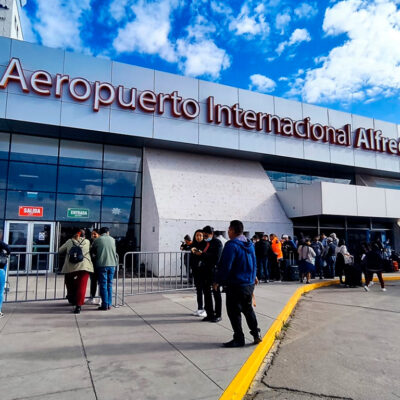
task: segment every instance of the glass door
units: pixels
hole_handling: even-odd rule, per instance
[[[34,222],[6,221],[4,238],[11,248],[11,253],[9,265],[9,270],[10,274],[19,272],[23,274],[34,273],[45,273],[47,269],[50,273],[53,269],[54,256],[50,254],[53,250],[54,246],[54,222]]]

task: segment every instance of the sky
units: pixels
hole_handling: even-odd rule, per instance
[[[265,1],[241,0],[228,1],[212,0],[151,0],[29,0],[23,9],[22,24],[25,40],[48,46],[107,58],[126,63],[192,77],[344,111],[400,124],[400,0],[303,0],[269,0]]]

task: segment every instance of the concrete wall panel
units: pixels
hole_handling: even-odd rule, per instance
[[[159,71],[155,71],[155,91],[158,93],[171,93],[174,91],[178,91],[179,95],[185,99],[190,98],[194,99],[197,101],[199,97],[199,80],[187,77]]]
[[[313,124],[318,123],[322,125],[328,125],[328,110],[325,108],[317,106],[304,103],[302,104],[303,114],[303,118],[310,117],[312,125]]]
[[[244,110],[252,110],[256,112],[261,112],[265,113],[274,114],[275,113],[274,106],[274,97],[256,92],[248,91],[250,90],[239,89],[239,101],[240,107]]]
[[[11,46],[12,40],[8,38],[4,37],[0,37],[0,65],[6,66],[9,62],[11,53]]]
[[[211,82],[199,80],[199,101],[205,103],[209,96],[214,96],[215,104],[219,104],[231,106],[239,102],[239,98],[238,93],[238,89],[233,87],[223,85]]]
[[[276,135],[272,134],[268,134],[261,132],[254,132],[243,130],[239,130],[240,140],[240,150],[246,151],[257,152],[257,153],[261,152],[265,154],[272,154],[272,155],[276,153]]]
[[[192,143],[197,144],[199,140],[199,124],[194,122],[190,122],[183,120],[178,120],[166,118],[155,117],[154,122],[154,138],[159,138],[159,139],[176,141],[188,143]]]
[[[213,125],[209,125],[199,124],[199,144],[217,147],[235,149],[239,149],[239,131],[236,129],[232,129],[224,128]]]
[[[322,198],[322,213],[329,215],[357,215],[357,209],[356,186],[352,185],[348,185],[324,182],[321,182]]]
[[[154,77],[155,71],[150,69],[140,67],[112,61],[112,85],[117,86],[122,85],[127,88],[135,88],[139,91],[150,90],[154,91]]]
[[[291,100],[289,100],[282,98],[274,97],[275,109],[275,114],[281,117],[287,117],[293,120],[301,120],[303,116],[302,103]]]
[[[153,137],[153,132],[154,116],[150,114],[138,113],[131,111],[120,111],[115,109],[111,109],[110,122],[110,131],[126,135],[132,135],[142,137]]]
[[[359,216],[378,217],[386,216],[386,207],[385,190],[378,188],[367,187],[359,186],[355,186],[357,193],[357,213]]]

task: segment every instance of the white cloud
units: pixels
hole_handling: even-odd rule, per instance
[[[398,1],[382,0],[369,1],[365,0],[343,0],[327,9],[323,24],[323,29],[327,35],[334,36],[345,33],[348,38],[343,45],[333,48],[326,57],[319,58],[321,66],[307,71],[304,84],[300,86],[293,84],[293,91],[297,90],[306,101],[313,102],[351,101],[354,99],[361,100],[371,96],[387,96],[399,91],[400,87],[400,12],[397,7]]]
[[[178,52],[181,58],[180,65],[181,70],[187,75],[194,76],[208,75],[216,79],[220,76],[220,71],[227,69],[230,65],[230,59],[225,50],[218,47],[212,40],[206,39],[199,42],[189,43],[186,40],[180,39],[177,42]]]
[[[53,0],[50,7],[48,0],[36,0],[37,7],[37,11],[32,21],[32,31],[36,33],[41,43],[45,46],[68,49],[84,52],[90,52],[83,43],[81,36],[81,31],[83,27],[83,23],[82,18],[86,12],[90,12],[90,0],[70,0],[66,2],[62,0]]]
[[[32,24],[26,13],[26,9],[25,8],[21,8],[21,15],[20,13],[22,30],[24,38],[24,41],[31,42],[35,42],[38,40],[37,39],[33,30]]]
[[[265,12],[263,4],[259,4],[257,7],[253,8],[250,4],[244,3],[239,14],[236,18],[233,18],[229,25],[229,30],[234,32],[238,36],[243,36],[249,39],[254,37],[258,35],[262,37],[266,37],[269,33],[270,29],[269,25],[266,21],[266,17],[264,13]]]
[[[275,26],[277,30],[279,30],[281,35],[283,35],[285,32],[286,28],[289,24],[291,20],[291,17],[289,11],[287,11],[283,13],[279,13],[276,17],[275,22]]]
[[[178,61],[174,48],[169,38],[171,31],[171,16],[172,12],[179,4],[178,0],[160,0],[152,2],[148,2],[141,0],[131,6],[134,16],[133,21],[126,22],[126,25],[118,30],[118,34],[113,43],[114,49],[119,53],[132,52],[136,51],[140,53],[158,55],[162,58],[170,62]]]
[[[303,3],[299,5],[299,6],[295,8],[294,13],[298,19],[310,19],[317,15],[318,13],[318,7],[316,3],[308,4],[310,3]]]
[[[303,42],[307,42],[311,40],[311,37],[307,29],[296,29],[291,35],[288,41],[281,42],[278,46],[276,50],[276,51],[279,55],[288,47],[299,44]]]
[[[263,75],[259,74],[254,74],[250,76],[251,85],[250,83],[249,88],[251,90],[256,90],[263,93],[267,93],[271,92],[276,88],[276,84],[275,81]]]
[[[228,69],[231,64],[230,58],[226,50],[218,47],[212,38],[215,34],[217,28],[205,18],[199,15],[195,19],[192,25],[187,26],[187,36],[177,40],[177,52],[179,59],[179,67],[186,75],[195,76],[207,75],[214,79],[218,79],[222,70]]]
[[[110,4],[109,8],[109,12],[113,18],[113,19],[117,21],[121,21],[126,15],[126,8],[129,3],[129,0],[113,0]]]

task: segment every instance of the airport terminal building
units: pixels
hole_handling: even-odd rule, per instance
[[[282,234],[333,232],[350,243],[378,238],[389,239],[399,248],[400,188],[400,128],[395,124],[200,80],[0,37],[0,228],[4,228],[4,239],[17,251],[54,251],[77,226],[88,228],[108,226],[118,242],[118,251],[176,251],[183,237],[208,224],[225,233],[231,219],[241,219],[249,236],[258,232]]]

